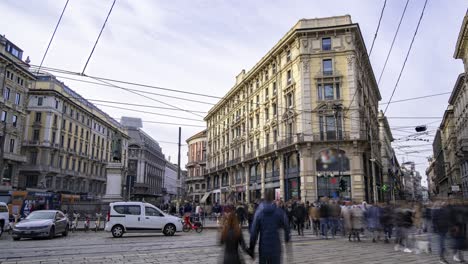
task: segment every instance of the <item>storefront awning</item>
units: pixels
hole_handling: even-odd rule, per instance
[[[211,193],[212,192],[206,192],[200,201],[201,205],[202,204],[206,203],[207,198],[208,198]]]

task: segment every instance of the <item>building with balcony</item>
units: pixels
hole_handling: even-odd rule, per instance
[[[0,86],[2,90],[2,96],[0,96],[0,109],[1,113],[0,120],[0,191],[6,191],[18,188],[19,171],[19,167],[26,162],[26,157],[21,151],[23,136],[26,125],[26,106],[28,89],[35,80],[35,76],[29,72],[28,58],[25,63],[22,57],[24,52],[5,37],[0,35]]]
[[[126,128],[129,137],[128,150],[128,169],[126,187],[129,190],[131,199],[142,200],[155,204],[161,202],[159,198],[163,196],[163,185],[166,161],[158,142],[142,130],[142,122],[140,118],[122,117],[121,124]]]
[[[466,77],[468,74],[468,8],[467,12],[463,20],[456,46],[454,56],[455,59],[461,59],[463,62],[465,71],[458,78],[451,96],[448,102],[453,105],[454,109],[455,123],[455,130],[457,141],[457,147],[456,152],[459,160],[463,197],[468,200],[468,119],[466,118],[468,115],[468,81]]]
[[[403,175],[403,180],[404,194],[403,198],[408,201],[422,201],[422,189],[421,182],[422,178],[419,172],[415,170],[415,162],[404,162],[401,167],[401,171]]]
[[[57,79],[54,75],[40,73],[36,75],[37,81],[29,90],[29,99],[27,103],[27,113],[24,132],[23,151],[27,158],[27,162],[21,166],[18,184],[18,189],[38,188],[56,192],[80,194],[92,199],[100,198],[106,191],[106,167],[109,162],[121,162],[126,170],[127,162],[127,146],[128,136],[123,127],[115,120]]]
[[[274,193],[277,199],[289,200],[295,198],[312,201],[324,196],[361,201],[379,201],[378,187],[382,185],[381,155],[379,149],[378,103],[381,97],[371,66],[359,26],[348,16],[342,16],[301,20],[289,30],[269,52],[248,72],[244,70],[237,76],[235,86],[209,112],[205,118],[207,125],[207,169],[213,192],[221,194],[213,200],[223,203],[231,201],[252,201]]]
[[[211,204],[211,198],[210,196],[212,187],[211,185],[211,181],[209,177],[205,177],[206,173],[206,130],[203,130],[187,139],[186,141],[188,145],[188,162],[186,166],[187,172],[187,176],[185,180],[187,193],[187,198],[197,203]]]
[[[400,181],[398,171],[398,162],[396,157],[395,152],[391,144],[394,139],[387,119],[384,115],[380,110],[378,119],[379,121],[379,134],[380,148],[382,175],[383,185],[378,191],[382,200],[389,201],[398,199],[398,193],[394,191],[396,191],[398,182]]]

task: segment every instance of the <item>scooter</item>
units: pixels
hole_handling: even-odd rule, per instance
[[[87,232],[89,230],[90,226],[90,220],[89,215],[87,215],[85,216],[84,231]]]
[[[102,214],[100,213],[96,213],[95,229],[95,232],[99,231],[100,227],[101,220]]]

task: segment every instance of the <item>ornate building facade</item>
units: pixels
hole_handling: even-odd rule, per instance
[[[302,19],[247,73],[244,69],[236,78],[236,84],[219,103],[213,107],[205,118],[207,125],[207,178],[213,188],[211,195],[213,201],[225,203],[231,200],[251,201],[264,197],[266,192],[274,193],[277,199],[289,200],[295,198],[312,201],[324,196],[355,200],[377,201],[382,198],[378,191],[382,184],[381,163],[379,144],[378,103],[381,99],[358,24],[352,23],[350,15],[316,19]]]
[[[461,59],[463,62],[465,71],[458,78],[449,101],[454,107],[455,125],[455,130],[457,141],[457,147],[456,152],[459,159],[461,178],[461,188],[464,198],[468,200],[468,118],[466,118],[468,115],[468,78],[465,76],[468,76],[468,10],[463,20],[456,46],[454,56],[455,59]]]
[[[38,74],[36,83],[29,90],[29,99],[27,105],[26,125],[24,131],[23,152],[27,158],[27,162],[21,166],[18,188],[22,189],[31,188],[37,188],[62,193],[71,193],[84,195],[90,199],[100,198],[106,192],[106,165],[111,162],[121,162],[126,171],[128,135],[120,123],[115,120],[50,74]]]
[[[148,202],[158,203],[163,195],[164,177],[166,161],[158,142],[142,130],[142,121],[138,118],[122,117],[121,122],[126,129],[130,138],[128,145],[129,154],[128,157],[128,170],[126,184],[130,198],[139,200],[143,199]]]
[[[188,147],[188,162],[186,166],[187,172],[187,178],[185,179],[187,191],[187,198],[197,203],[206,203],[210,204],[211,200],[208,194],[205,195],[207,190],[211,190],[211,182],[209,178],[205,178],[206,172],[206,130],[203,130],[186,140]]]
[[[28,89],[35,80],[35,76],[29,72],[29,63],[22,61],[23,51],[3,36],[0,36],[0,86],[2,90],[2,96],[0,96],[0,109],[1,113],[0,120],[0,191],[6,191],[18,188],[19,171],[19,167],[28,160],[21,150],[24,130],[27,125],[26,120],[26,106]]]

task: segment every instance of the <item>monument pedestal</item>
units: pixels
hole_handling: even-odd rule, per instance
[[[123,164],[119,162],[117,163],[110,162],[107,166],[106,171],[107,182],[106,185],[106,193],[101,200],[104,202],[110,202],[121,201],[123,200],[122,193],[122,186],[124,175]]]

